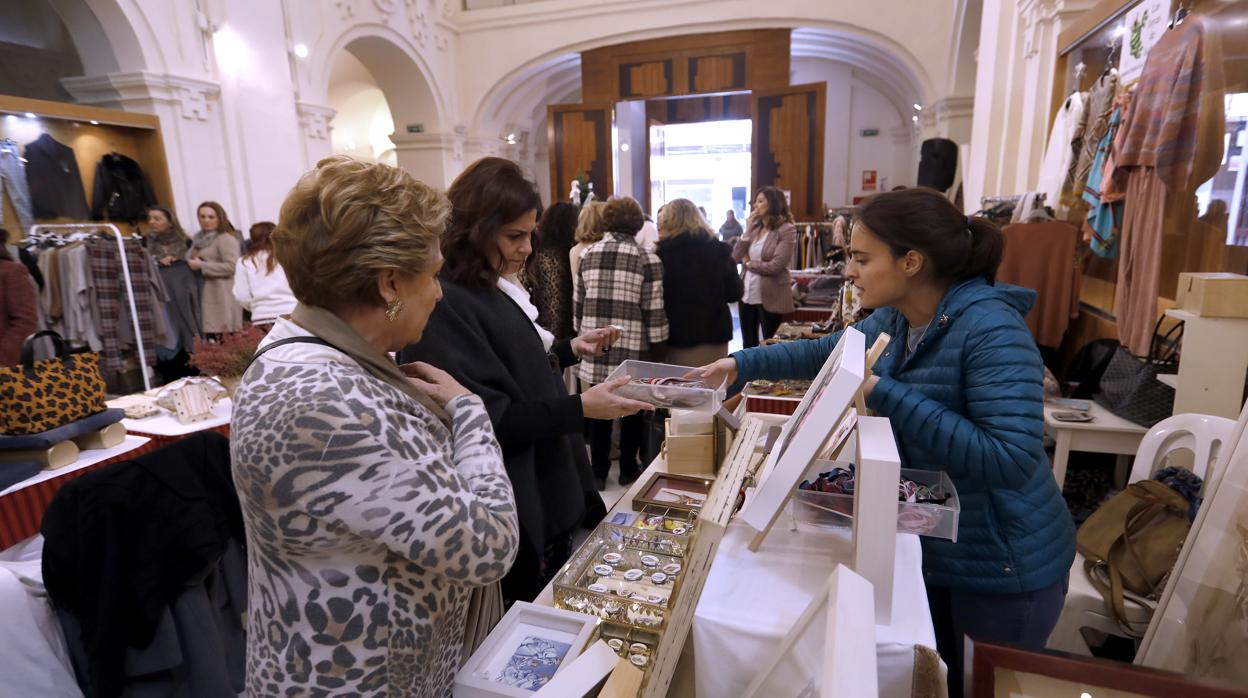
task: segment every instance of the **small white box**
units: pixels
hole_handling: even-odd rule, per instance
[[[456,678],[453,690],[453,698],[529,698],[581,654],[598,621],[595,617],[524,602],[516,602],[482,644],[463,666]]]

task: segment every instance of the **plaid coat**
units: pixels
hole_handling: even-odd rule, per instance
[[[603,356],[582,361],[579,370],[580,379],[594,385],[603,382],[615,367],[625,360],[649,360],[653,345],[667,341],[669,332],[663,297],[662,261],[656,255],[641,248],[632,236],[611,232],[585,251],[578,268],[579,281],[574,299],[574,315],[578,332],[591,330],[611,325],[622,328],[622,338]]]

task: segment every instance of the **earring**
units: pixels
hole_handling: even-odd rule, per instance
[[[402,300],[396,298],[387,304],[385,312],[388,321],[394,322],[402,311],[404,306]]]

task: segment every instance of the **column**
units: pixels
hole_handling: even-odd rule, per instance
[[[332,129],[331,122],[337,111],[330,107],[302,102],[297,102],[296,107],[304,151],[304,170],[311,170],[319,160],[332,154],[332,146],[330,136]]]
[[[449,164],[463,161],[463,140],[454,134],[436,133],[404,133],[396,132],[389,137],[395,145],[397,164],[418,180],[433,187],[442,188],[448,185],[451,178]],[[455,175],[463,168],[461,164],[453,169]]]

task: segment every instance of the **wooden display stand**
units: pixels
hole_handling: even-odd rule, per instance
[[[127,433],[125,427],[120,423],[116,423],[77,438],[58,443],[47,449],[27,449],[7,451],[0,451],[0,462],[39,462],[45,470],[55,470],[71,465],[77,461],[82,451],[113,448],[124,441]]]
[[[147,175],[158,203],[173,209],[172,189],[158,116],[65,103],[6,96],[0,96],[0,113],[15,115],[16,119],[0,118],[0,138],[13,138],[22,149],[44,132],[73,150],[82,179],[89,208],[93,205],[92,197],[97,163],[105,155],[115,152],[134,159]],[[9,196],[3,196],[1,201],[7,226],[15,241],[24,237],[26,231],[22,230]],[[86,222],[67,218],[39,219],[35,223]]]

